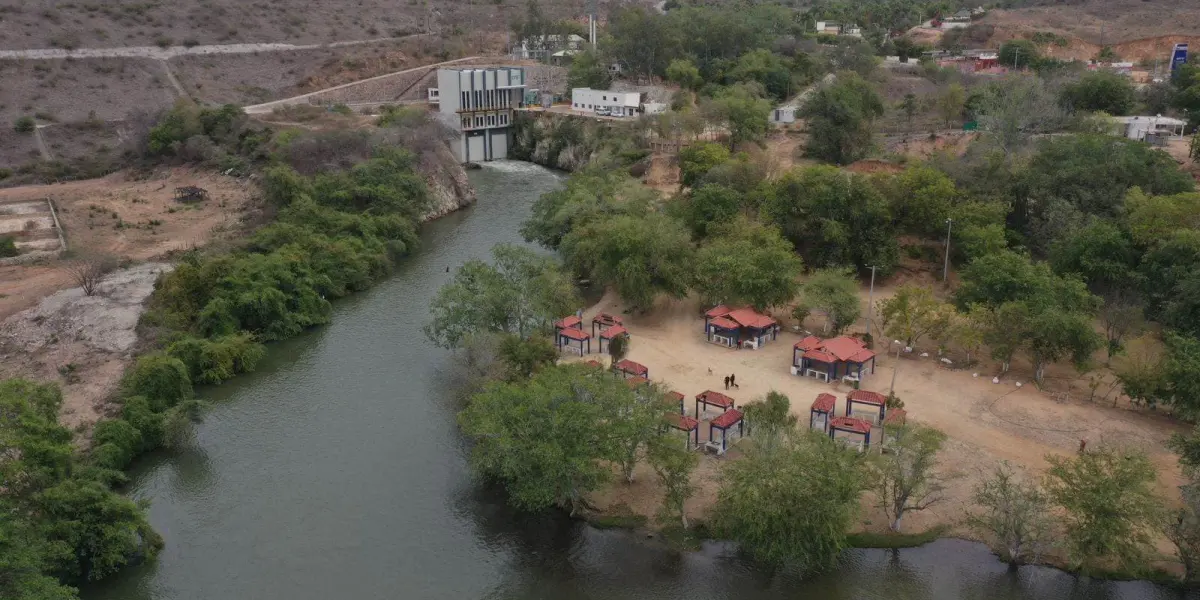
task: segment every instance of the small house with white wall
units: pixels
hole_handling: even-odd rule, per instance
[[[1183,137],[1187,122],[1183,120],[1157,115],[1159,116],[1125,116],[1111,117],[1117,128],[1117,133],[1129,139],[1147,142],[1153,144],[1160,142],[1165,143],[1165,139],[1170,137],[1179,138]]]
[[[590,88],[573,88],[571,97],[572,109],[577,111],[592,112],[600,116],[631,117],[637,115],[641,104],[641,95],[637,92],[617,92],[605,90],[594,90]]]
[[[842,31],[842,26],[840,23],[827,21],[817,21],[815,24],[815,29],[816,33],[821,34],[821,33],[828,34],[839,35]]]

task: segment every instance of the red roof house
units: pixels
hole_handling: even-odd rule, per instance
[[[862,340],[847,336],[825,339],[809,336],[796,343],[793,350],[793,374],[816,377],[829,382],[847,376],[860,381],[868,374],[873,373],[875,368],[875,353],[867,348]]]
[[[769,316],[760,313],[748,307],[733,309],[724,305],[718,305],[705,313],[705,333],[708,341],[729,347],[735,348],[744,346],[758,348],[767,342],[776,339],[778,328],[776,320]]]

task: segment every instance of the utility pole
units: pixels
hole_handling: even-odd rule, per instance
[[[873,292],[875,279],[876,267],[875,265],[870,266],[871,272],[868,305],[868,311],[866,319],[866,331],[868,335],[871,335],[871,324],[873,317]]]
[[[896,340],[891,343],[897,345],[896,360],[898,361],[893,366],[893,374],[889,390],[889,397],[894,396],[894,388],[900,360],[900,353],[903,345]]]
[[[1015,46],[1014,51],[1014,56],[1013,69],[1016,70],[1018,69],[1018,61],[1021,48]]]
[[[943,281],[946,282],[948,278],[948,266],[950,254],[952,219],[948,218],[946,222],[948,226],[947,233],[944,264]]]

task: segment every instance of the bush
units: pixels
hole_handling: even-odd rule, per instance
[[[251,335],[243,333],[208,340],[191,336],[186,336],[168,346],[167,354],[182,361],[186,366],[193,383],[201,383],[214,384],[231,378],[237,374],[252,371],[257,362],[262,359],[266,351],[263,345],[254,341]]]
[[[119,419],[101,421],[96,427],[93,439],[95,446],[93,457],[96,465],[105,468],[120,470],[127,466],[139,452],[142,444],[141,437],[137,429],[127,421]]]
[[[4,236],[0,236],[0,258],[16,256],[19,252],[12,237]]]
[[[36,127],[36,123],[33,117],[29,116],[22,116],[17,119],[14,124],[14,130],[19,133],[31,133],[35,131]]]
[[[142,396],[133,396],[124,399],[124,407],[121,416],[138,431],[140,444],[136,447],[139,454],[157,449],[164,444],[164,414],[153,411],[148,400]]]
[[[128,394],[147,398],[154,412],[161,412],[179,403],[192,397],[193,391],[187,367],[179,359],[158,353],[142,356],[125,376],[125,388]]]

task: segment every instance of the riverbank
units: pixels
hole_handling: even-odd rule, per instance
[[[1168,499],[1183,481],[1174,455],[1165,447],[1171,433],[1184,431],[1184,427],[1154,416],[1083,402],[1058,402],[1032,385],[1014,386],[1021,367],[1000,385],[991,383],[992,373],[983,365],[971,370],[952,370],[933,358],[901,358],[879,356],[876,370],[861,387],[887,394],[895,369],[895,393],[904,400],[909,419],[942,430],[948,438],[938,458],[940,472],[956,477],[947,484],[944,500],[925,510],[905,514],[903,532],[917,534],[917,542],[934,530],[938,537],[977,538],[963,523],[973,506],[971,495],[974,487],[1005,461],[1026,478],[1040,478],[1045,471],[1047,455],[1067,456],[1077,451],[1080,438],[1095,444],[1125,444],[1147,451],[1159,470],[1159,495]],[[741,404],[764,397],[771,390],[780,391],[791,399],[791,410],[802,426],[809,421],[809,406],[818,393],[832,393],[841,399],[850,388],[791,375],[792,347],[803,335],[785,327],[779,338],[759,350],[734,350],[708,343],[703,336],[702,309],[694,298],[682,300],[663,299],[648,313],[622,315],[631,334],[629,358],[649,367],[650,378],[690,399],[708,388],[724,392]],[[639,464],[632,484],[617,480],[591,500],[604,511],[616,506],[652,520],[660,505],[663,492],[650,468]],[[716,502],[721,468],[739,459],[737,445],[723,457],[703,455],[692,479],[697,491],[684,507],[690,520],[705,521]],[[859,524],[854,530],[860,542],[889,543],[888,520],[870,492],[863,495]],[[597,312],[622,314],[623,302],[611,293],[583,312],[585,324]],[[1162,558],[1152,566],[1173,573],[1181,571],[1170,542],[1162,537],[1156,547]],[[736,373],[739,389],[724,391],[723,377]],[[890,297],[893,289],[877,285],[875,299]],[[708,441],[708,427],[700,424],[700,442]],[[1048,556],[1048,564],[1066,566],[1063,560]],[[1067,377],[1065,369],[1052,375]]]

